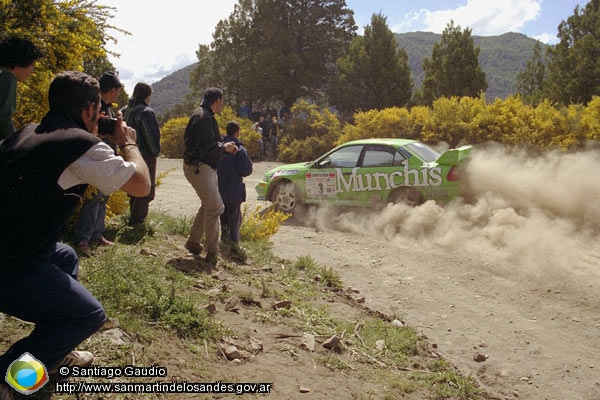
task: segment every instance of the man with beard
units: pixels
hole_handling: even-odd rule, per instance
[[[60,365],[89,366],[93,360],[92,353],[73,351],[77,345],[99,329],[106,319],[104,308],[78,280],[78,257],[72,248],[59,242],[63,229],[79,203],[88,183],[108,195],[119,189],[139,197],[145,195],[151,190],[148,170],[136,145],[135,132],[119,119],[113,137],[120,151],[120,156],[115,155],[114,150],[92,133],[96,131],[100,106],[100,87],[97,80],[82,72],[66,71],[58,74],[49,87],[49,111],[39,125],[31,124],[5,139],[0,146],[0,264],[0,312],[31,322],[36,325],[31,334],[15,343],[0,358],[0,374],[6,375],[9,366],[26,352],[41,362],[52,375]],[[0,394],[5,395],[8,388],[0,384]]]

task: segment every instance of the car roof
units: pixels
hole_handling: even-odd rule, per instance
[[[378,144],[383,144],[392,146],[397,147],[404,146],[404,145],[418,142],[415,140],[410,139],[394,138],[371,138],[365,139],[356,140],[344,143],[343,146],[350,145]]]

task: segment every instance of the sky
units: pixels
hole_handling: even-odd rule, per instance
[[[110,52],[118,53],[119,57],[109,56],[129,94],[137,82],[153,83],[175,71],[197,61],[195,53],[199,44],[210,45],[215,27],[219,21],[228,18],[238,0],[134,0],[97,0],[98,4],[114,7],[113,16],[109,23],[132,34],[124,35],[109,29],[108,34],[115,37],[119,43],[109,43],[107,47]],[[510,32],[517,32],[550,44],[557,43],[558,24],[572,15],[576,6],[585,7],[587,0],[381,0],[346,0],[347,7],[354,11],[354,18],[360,34],[369,23],[373,14],[380,13],[386,17],[388,26],[393,33],[402,33],[419,31],[441,33],[451,20],[463,29],[470,28],[473,35],[492,36]]]

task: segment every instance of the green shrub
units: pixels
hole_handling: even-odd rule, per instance
[[[284,134],[280,141],[279,152],[279,160],[283,162],[293,162],[308,161],[314,159],[334,147],[335,142],[339,136],[341,131],[341,124],[337,116],[327,109],[322,108],[314,104],[310,104],[305,101],[300,101],[291,108],[292,117],[285,127]]]

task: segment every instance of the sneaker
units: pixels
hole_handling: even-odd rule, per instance
[[[101,236],[100,240],[98,242],[98,246],[111,246],[115,245],[115,243],[106,239],[105,237]]]
[[[59,367],[64,366],[69,366],[90,367],[94,360],[94,357],[92,353],[85,351],[71,351],[57,366],[48,372],[50,376],[58,374]]]
[[[75,250],[77,254],[81,257],[89,258],[91,253],[91,250],[87,242],[81,242],[75,246]]]
[[[0,400],[14,400],[13,392],[15,392],[11,388],[4,384],[0,384]]]
[[[203,251],[203,247],[201,244],[190,242],[189,241],[185,243],[184,247],[191,253],[195,255],[199,255]]]

